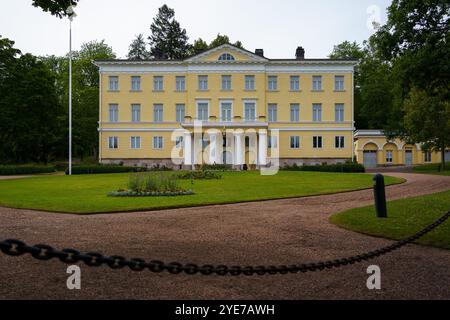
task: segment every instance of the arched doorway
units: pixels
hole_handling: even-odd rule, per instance
[[[377,161],[377,156],[378,146],[374,143],[368,143],[364,146],[363,153],[363,163],[366,168],[373,168],[377,167],[378,162]]]

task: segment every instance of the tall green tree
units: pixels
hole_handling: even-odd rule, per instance
[[[56,17],[62,18],[67,15],[66,10],[70,5],[75,5],[80,1],[78,0],[33,0],[32,3],[33,6],[42,8],[44,12],[49,12],[53,15],[58,16]]]
[[[164,4],[163,6],[159,8],[158,13],[154,19],[150,27],[151,31],[151,35],[149,37],[151,55],[156,58],[177,59],[182,59],[188,56],[190,47],[185,29],[181,28],[180,23],[175,18],[175,11]]]
[[[195,55],[205,51],[209,48],[207,42],[200,38],[196,40],[195,40],[192,46],[191,45],[190,55]]]
[[[227,35],[222,35],[219,33],[214,40],[213,39],[209,45],[209,48],[213,48],[224,44],[230,44],[243,49],[243,46],[241,41],[237,41],[234,43],[232,43]]]
[[[143,34],[140,34],[136,36],[136,37],[132,42],[129,47],[127,58],[131,60],[143,60],[148,59],[150,55],[146,47],[146,45]]]

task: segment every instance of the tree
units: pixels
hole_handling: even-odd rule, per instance
[[[436,90],[429,92],[415,88],[413,88],[405,100],[404,107],[405,115],[404,122],[404,126],[407,136],[416,142],[423,143],[423,151],[436,151],[441,152],[441,170],[445,170],[445,149],[450,146],[450,106],[449,97],[450,93]]]
[[[179,22],[174,18],[175,14],[174,10],[163,4],[163,6],[159,8],[157,16],[154,18],[150,28],[151,30],[151,34],[148,39],[150,43],[150,52],[153,57],[161,59],[161,58],[172,59],[184,59],[189,53],[190,46],[188,42],[188,37],[185,29],[181,28]]]
[[[209,45],[209,48],[214,48],[221,45],[226,44],[230,44],[243,49],[243,47],[241,41],[238,41],[234,43],[231,43],[229,37],[226,35],[222,35],[219,33],[214,40],[213,39]]]
[[[190,55],[195,55],[205,51],[208,50],[209,46],[208,46],[207,42],[200,38],[196,40],[195,39],[194,43],[191,48]]]
[[[43,11],[48,12],[60,18],[67,16],[66,11],[67,8],[71,5],[75,5],[80,1],[78,0],[33,0],[32,5],[35,7],[39,7],[43,9]]]
[[[353,42],[345,41],[335,46],[334,47],[332,52],[329,56],[330,59],[347,59],[352,60],[350,59],[359,60],[365,58],[365,54],[363,50],[359,44],[355,41]]]
[[[143,34],[140,34],[136,36],[136,37],[132,42],[129,47],[129,51],[127,57],[128,59],[135,60],[143,60],[148,59],[150,54],[149,53],[146,48],[146,45]]]

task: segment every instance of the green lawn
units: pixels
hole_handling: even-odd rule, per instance
[[[107,174],[60,176],[43,176],[13,180],[0,180],[0,206],[37,209],[60,212],[90,213],[141,210],[152,210],[166,208],[182,207],[269,199],[284,198],[340,192],[368,188],[372,187],[372,175],[367,174],[302,172],[291,172],[283,171],[274,176],[261,176],[258,171],[252,172],[225,172],[221,180],[196,180],[192,185],[190,180],[181,180],[181,187],[195,191],[194,195],[170,197],[123,198],[107,197],[107,193],[122,188],[126,188],[129,174]],[[386,184],[401,183],[402,179],[391,177],[386,177]]]
[[[439,164],[427,164],[414,167],[414,169],[413,169],[415,173],[432,174],[437,175],[443,175],[450,176],[450,163],[446,163],[446,170],[444,171],[439,171]]]
[[[330,218],[331,222],[341,227],[366,234],[397,240],[403,239],[415,233],[436,220],[446,212],[450,210],[450,190],[445,192],[412,198],[392,201],[388,203],[388,219],[380,219],[376,218],[374,207],[370,206],[361,208],[352,209],[335,215]],[[418,240],[420,244],[442,248],[450,249],[450,219],[430,233]]]

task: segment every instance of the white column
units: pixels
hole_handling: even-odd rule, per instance
[[[192,142],[191,133],[189,132],[185,132],[184,135],[184,165],[192,165]]]
[[[265,166],[267,163],[267,131],[265,130],[261,130],[259,131],[258,150],[258,164],[261,166]]]
[[[217,137],[217,133],[215,132],[211,132],[213,133],[209,133],[209,138],[210,142],[209,147],[209,163],[211,164],[218,163],[217,160]]]
[[[238,133],[233,134],[235,135],[235,165],[242,165],[243,163],[243,154],[242,145],[243,147],[242,140],[243,134],[238,132]]]

